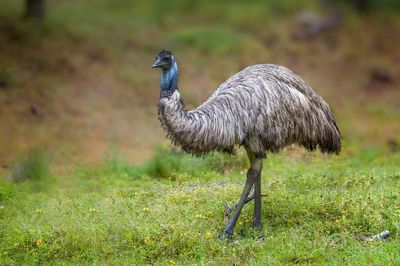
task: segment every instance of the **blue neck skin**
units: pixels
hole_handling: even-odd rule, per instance
[[[163,70],[161,76],[161,95],[170,96],[171,96],[173,92],[177,89],[178,77],[178,70],[177,63],[173,61],[171,68],[166,70]]]

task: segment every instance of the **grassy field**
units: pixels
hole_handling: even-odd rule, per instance
[[[294,1],[288,0],[252,1],[244,5],[238,1],[135,1],[125,0],[49,1],[46,21],[38,23],[20,20],[23,1],[0,0],[0,174],[0,265],[140,265],[144,264],[171,265],[266,265],[310,264],[349,265],[400,265],[400,49],[400,31],[399,6],[395,0],[372,1],[374,12],[359,14],[344,4],[342,24],[307,40],[296,40],[293,36],[297,29],[296,13],[303,10],[323,14],[327,12],[318,1]],[[242,150],[235,156],[215,154],[202,158],[190,157],[170,148],[157,120],[156,108],[159,91],[159,72],[149,69],[155,54],[162,48],[172,49],[178,58],[180,70],[180,89],[188,108],[199,106],[220,83],[246,65],[258,63],[274,63],[287,66],[301,75],[332,106],[343,135],[343,150],[339,156],[328,156],[291,147],[279,154],[270,154],[264,162],[262,189],[268,196],[263,199],[263,231],[252,230],[252,203],[244,206],[232,241],[219,240],[219,236],[224,227],[224,204],[235,205],[243,188],[248,162]],[[373,235],[388,229],[392,235],[387,241],[360,242],[356,237]],[[390,72],[389,81],[381,81],[372,74],[377,68]]]
[[[56,177],[13,184],[1,183],[0,205],[0,265],[19,265],[42,264],[48,265],[79,264],[119,265],[124,264],[151,264],[172,265],[205,264],[209,265],[268,264],[394,265],[400,264],[400,196],[400,153],[370,149],[354,155],[349,154],[331,158],[299,151],[296,159],[288,159],[281,155],[272,155],[266,160],[262,188],[269,196],[263,199],[263,231],[259,232],[252,229],[252,206],[246,205],[241,216],[232,241],[219,240],[219,236],[224,226],[224,203],[233,205],[240,194],[244,181],[245,158],[240,153],[238,157],[212,156],[202,160],[160,150],[154,158],[141,167],[132,167],[113,158],[105,161],[102,167],[78,169],[70,176]],[[360,242],[355,237],[372,235],[388,229],[392,234],[388,241]]]

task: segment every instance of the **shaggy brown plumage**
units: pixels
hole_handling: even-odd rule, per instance
[[[236,146],[242,145],[259,157],[265,157],[266,151],[275,152],[290,144],[298,144],[309,150],[315,150],[318,146],[322,152],[339,152],[341,146],[340,133],[332,113],[327,103],[311,89],[306,82],[293,72],[284,67],[275,65],[253,65],[234,75],[221,85],[210,98],[196,109],[189,111],[185,110],[180,97],[180,93],[176,89],[170,97],[161,97],[159,105],[159,119],[168,137],[177,145],[181,146],[184,151],[197,155],[202,155],[215,150],[227,152],[232,152]]]

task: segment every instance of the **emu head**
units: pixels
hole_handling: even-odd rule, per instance
[[[163,50],[158,53],[152,66],[152,68],[160,68],[164,70],[167,70],[171,68],[175,62],[176,62],[174,57],[170,51],[167,51]]]
[[[158,53],[152,66],[152,68],[162,68],[161,79],[161,94],[160,92],[161,97],[171,96],[174,91],[177,90],[178,82],[178,68],[177,63],[174,57],[170,51],[163,50]]]

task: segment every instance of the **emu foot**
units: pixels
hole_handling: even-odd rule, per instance
[[[233,232],[228,232],[224,230],[220,236],[219,238],[222,240],[228,240],[228,241],[232,240],[233,236]]]
[[[229,219],[229,216],[232,211],[235,210],[238,204],[236,204],[233,206],[229,206],[226,204],[224,204],[225,211],[224,214],[224,220],[226,223]],[[250,202],[250,201],[254,200],[255,196],[256,195],[252,194],[246,199],[245,204]],[[267,194],[261,194],[261,197],[266,197],[269,195]],[[259,227],[255,225],[253,225],[256,227]]]
[[[258,231],[262,231],[262,226],[261,222],[259,222],[253,221],[253,225],[254,229]]]

